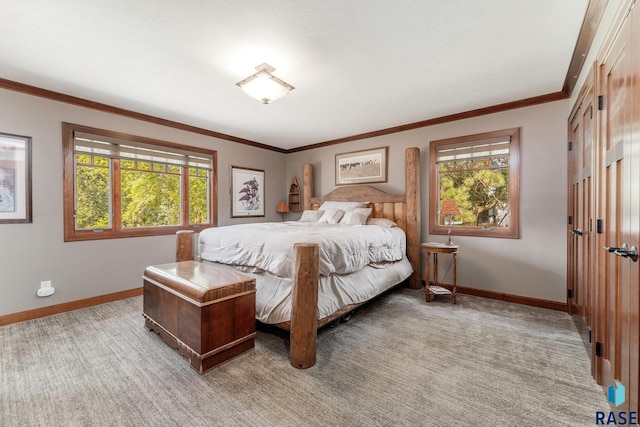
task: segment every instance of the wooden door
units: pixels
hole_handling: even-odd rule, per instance
[[[592,245],[594,200],[593,175],[593,152],[595,144],[595,129],[593,73],[590,74],[580,95],[577,108],[573,112],[570,127],[570,139],[569,170],[570,183],[569,192],[569,214],[568,269],[569,309],[582,336],[588,351],[592,354],[591,344],[592,316],[595,299],[594,285],[592,280],[594,271],[592,255],[593,250]]]
[[[568,291],[567,296],[568,312],[573,315],[577,325],[579,328],[579,323],[575,316],[579,310],[577,299],[579,278],[578,277],[578,270],[579,272],[577,250],[578,238],[576,231],[579,227],[578,211],[580,188],[579,180],[577,175],[579,152],[582,146],[581,139],[581,133],[580,106],[578,106],[577,111],[573,114],[570,122],[569,137],[568,174],[569,179],[568,198],[568,239],[567,244],[568,248],[567,263],[567,285]]]
[[[626,84],[629,88],[630,96],[630,111],[629,120],[630,128],[628,142],[625,146],[625,160],[629,166],[624,176],[625,200],[623,211],[623,242],[627,243],[630,249],[640,248],[640,5],[631,6],[632,10],[629,15],[627,25],[630,29],[629,50],[631,54],[629,77]],[[628,369],[622,369],[623,374],[628,376],[628,391],[627,398],[630,410],[640,412],[640,377],[639,373],[640,363],[640,267],[638,258],[627,257],[622,261],[625,265],[624,269],[628,276],[628,281],[623,285],[629,290],[622,293],[627,297],[626,305],[628,309],[626,323],[629,331],[624,333],[628,336]]]
[[[630,21],[629,17],[605,56],[600,67],[600,83],[602,111],[601,133],[598,144],[598,153],[601,175],[599,186],[598,215],[602,218],[603,230],[597,239],[599,247],[608,247],[612,250],[599,249],[596,287],[597,315],[596,338],[601,356],[596,361],[596,377],[601,384],[608,386],[617,381],[624,385],[627,392],[625,406],[617,409],[638,410],[638,326],[640,310],[638,264],[625,254],[624,250],[614,250],[625,244],[629,247],[638,245],[639,208],[638,203],[638,193],[640,189],[638,153],[638,117],[634,110],[638,100],[638,69],[634,73],[633,56],[640,46],[633,47]],[[633,136],[634,126],[637,132]]]
[[[595,304],[595,296],[593,279],[594,265],[592,255],[593,250],[594,220],[593,216],[594,208],[593,178],[594,168],[593,164],[595,141],[594,97],[593,82],[593,77],[590,77],[590,83],[583,102],[584,107],[582,111],[582,155],[580,161],[581,202],[579,206],[580,227],[581,233],[578,240],[578,264],[579,272],[578,295],[579,313],[582,326],[583,335],[587,335],[586,339],[591,345],[592,321],[592,315]],[[588,350],[592,355],[592,347],[588,346]]]

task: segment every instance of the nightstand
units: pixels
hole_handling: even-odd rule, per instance
[[[456,258],[459,246],[457,245],[448,245],[440,243],[429,242],[421,244],[421,249],[425,256],[425,299],[428,304],[432,295],[437,296],[442,295],[451,297],[454,305],[457,291],[456,284]],[[452,269],[453,281],[451,290],[438,283],[438,254],[448,254],[452,255]],[[433,255],[433,282],[431,282],[431,255]]]

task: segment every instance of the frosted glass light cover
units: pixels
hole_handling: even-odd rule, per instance
[[[294,87],[272,75],[270,72],[275,70],[274,68],[265,63],[255,68],[259,71],[251,76],[237,83],[243,90],[248,95],[266,104],[283,97],[289,93]]]

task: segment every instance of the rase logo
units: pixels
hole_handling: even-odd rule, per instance
[[[615,380],[615,384],[608,387],[608,401],[613,404],[617,407],[624,403],[625,399],[625,387],[621,384]]]
[[[612,412],[596,411],[596,425],[637,425],[638,416],[636,411],[624,411]],[[615,384],[608,387],[607,392],[608,401],[617,407],[625,402],[625,387],[615,380]]]

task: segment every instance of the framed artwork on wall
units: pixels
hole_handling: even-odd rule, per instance
[[[338,154],[335,157],[335,185],[387,182],[387,162],[388,146],[379,148],[357,151],[348,153]]]
[[[265,217],[264,204],[264,170],[255,169],[231,166],[231,188],[230,192],[231,208],[231,218],[246,217]]]
[[[0,223],[32,223],[31,173],[31,137],[0,133]]]

